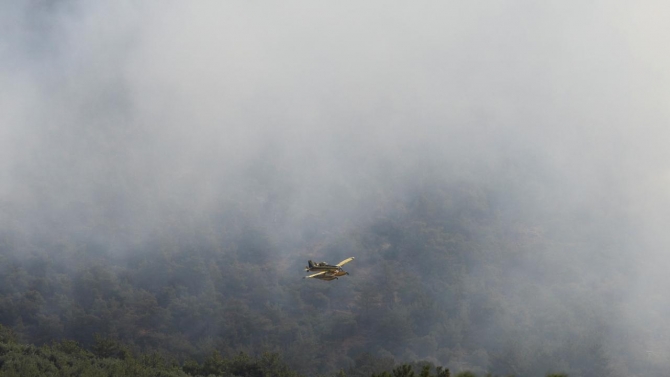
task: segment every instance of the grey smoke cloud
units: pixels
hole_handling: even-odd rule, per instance
[[[635,279],[622,297],[630,302],[630,313],[621,313],[626,325],[648,335],[648,347],[668,349],[668,338],[651,336],[662,323],[670,304],[661,292],[670,282],[663,268],[670,260],[667,226],[670,216],[669,115],[670,81],[667,26],[669,6],[663,2],[446,2],[425,4],[380,2],[324,4],[295,1],[278,4],[206,2],[15,2],[0,5],[0,201],[7,210],[2,225],[24,230],[52,222],[71,224],[80,232],[120,227],[148,233],[167,208],[178,208],[198,218],[223,201],[259,194],[259,203],[271,201],[250,187],[279,185],[278,192],[292,198],[291,207],[280,212],[289,219],[307,213],[352,213],[390,165],[389,175],[430,162],[441,174],[491,180],[515,167],[528,177],[529,211],[550,217],[552,213],[589,213],[615,221],[600,225],[598,237],[627,234],[613,258],[627,260]]]

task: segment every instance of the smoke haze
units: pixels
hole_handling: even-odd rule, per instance
[[[121,256],[141,252],[141,245],[187,223],[197,228],[216,216],[231,217],[230,224],[247,220],[282,241],[270,258],[319,259],[303,235],[345,231],[367,221],[382,203],[403,203],[416,185],[436,180],[480,182],[491,189],[505,220],[534,225],[550,238],[573,243],[574,249],[545,250],[509,273],[543,284],[551,269],[582,277],[574,286],[526,301],[531,316],[552,300],[571,300],[569,307],[590,308],[580,291],[605,285],[612,274],[629,279],[627,288],[602,301],[617,303],[614,312],[600,312],[605,305],[593,304],[594,316],[604,322],[604,339],[618,341],[612,352],[667,370],[670,360],[664,352],[670,349],[670,302],[665,292],[668,286],[670,203],[670,69],[669,38],[670,6],[664,2],[546,2],[336,3],[288,2],[267,5],[257,2],[154,2],[7,1],[0,5],[0,220],[3,233],[24,239],[63,233],[98,243]],[[239,202],[254,203],[247,213],[232,215]],[[482,344],[499,333],[494,329],[482,329]]]

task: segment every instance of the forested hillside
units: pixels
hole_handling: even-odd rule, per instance
[[[459,371],[535,377],[550,372],[566,372],[573,376],[616,375],[621,349],[607,342],[617,302],[609,298],[627,279],[615,263],[601,259],[599,273],[608,276],[609,283],[591,282],[576,259],[582,257],[568,249],[600,246],[583,243],[580,230],[560,233],[568,239],[556,239],[542,219],[536,222],[521,220],[512,197],[484,183],[440,181],[434,171],[425,176],[413,176],[409,184],[380,186],[376,196],[364,196],[362,218],[342,222],[339,227],[321,225],[311,215],[303,220],[312,224],[292,237],[261,223],[266,214],[253,208],[255,202],[237,202],[233,207],[221,207],[220,215],[191,223],[186,218],[166,216],[161,233],[140,241],[123,240],[134,247],[121,255],[90,239],[85,231],[77,236],[46,227],[28,237],[5,231],[2,240],[2,270],[0,286],[0,323],[11,328],[22,341],[39,345],[58,340],[74,340],[90,350],[97,337],[109,338],[139,352],[155,352],[181,364],[190,360],[201,362],[214,351],[231,358],[240,352],[255,356],[267,352],[278,354],[294,370],[305,375],[326,374],[355,367],[362,354],[398,362],[425,360]],[[338,261],[350,256],[357,257],[346,269],[352,274],[331,282],[301,280],[306,259]],[[256,194],[273,197],[271,186],[256,187]],[[570,218],[552,218],[554,227],[569,226]],[[274,196],[272,206],[281,207],[281,197]]]
[[[98,337],[90,352],[73,341],[56,342],[38,347],[18,343],[12,331],[0,326],[0,373],[4,376],[31,377],[50,376],[95,376],[132,377],[153,376],[170,377],[209,376],[232,377],[236,376],[261,377],[301,377],[285,364],[277,354],[265,353],[258,357],[251,357],[243,353],[227,358],[221,356],[218,352],[214,352],[201,363],[189,361],[181,365],[174,360],[158,353],[134,353],[127,347],[115,341]],[[348,375],[378,377],[448,377],[452,375],[449,370],[424,362],[393,365],[392,360],[375,359],[363,354],[355,368],[351,368],[347,371],[341,370],[335,376],[344,377]],[[456,377],[474,377],[471,372],[457,373]]]

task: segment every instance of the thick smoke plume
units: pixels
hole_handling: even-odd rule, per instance
[[[506,219],[536,226],[547,238],[573,243],[574,249],[545,250],[508,273],[543,284],[554,269],[582,279],[561,291],[527,299],[529,316],[558,299],[588,312],[579,289],[598,289],[613,274],[630,280],[625,289],[603,300],[618,303],[614,312],[595,311],[597,335],[619,355],[667,370],[670,360],[662,352],[670,348],[670,302],[666,296],[670,213],[670,107],[670,57],[667,53],[668,4],[661,2],[444,2],[433,4],[371,2],[319,4],[295,1],[278,4],[202,2],[158,2],[8,1],[0,5],[0,228],[15,241],[65,234],[98,244],[121,257],[142,251],[140,246],[187,224],[198,228],[213,218],[229,216],[231,227],[246,220],[281,241],[271,259],[316,257],[304,234],[324,234],[365,224],[384,202],[389,210],[412,194],[413,187],[430,181],[477,182],[491,189]],[[500,329],[482,329],[479,342],[491,342]],[[237,204],[244,202],[247,212],[232,216]]]

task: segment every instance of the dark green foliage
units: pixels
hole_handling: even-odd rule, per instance
[[[96,337],[95,354],[87,351],[72,341],[65,341],[48,346],[37,347],[10,342],[0,341],[0,376],[43,376],[47,375],[60,376],[129,376],[145,377],[154,376],[167,377],[192,376],[253,377],[300,377],[297,373],[289,368],[277,354],[266,353],[256,359],[243,353],[228,359],[222,357],[216,351],[201,364],[190,361],[181,366],[156,353],[139,354],[135,357],[124,346],[112,341]]]
[[[411,366],[406,364],[394,368],[392,373],[393,377],[415,377],[414,371],[413,371]]]
[[[143,356],[137,359],[127,354],[122,358],[99,357],[81,348],[74,341],[66,341],[51,345],[38,347],[14,343],[0,342],[0,375],[5,376],[35,377],[42,376],[122,376],[153,377],[157,376],[166,377],[185,377],[188,375],[176,365],[172,365],[161,360],[149,362],[149,358]]]
[[[441,367],[437,367],[436,376],[437,377],[451,377],[451,375],[449,369],[444,369]]]
[[[357,199],[369,209],[361,218],[328,221],[314,214],[302,213],[283,229],[279,221],[266,223],[267,210],[278,216],[292,204],[276,197],[271,204],[239,201],[214,209],[204,218],[192,218],[178,211],[167,211],[153,235],[128,239],[124,255],[80,234],[55,234],[48,229],[38,237],[15,237],[0,250],[0,340],[11,348],[18,340],[38,346],[69,338],[50,347],[68,360],[106,360],[110,368],[169,368],[182,364],[183,372],[193,375],[225,374],[250,375],[327,375],[343,370],[347,377],[402,375],[449,377],[449,371],[408,362],[425,359],[459,370],[471,370],[481,376],[489,371],[502,375],[537,376],[552,370],[567,370],[572,375],[607,375],[611,369],[611,350],[604,347],[600,317],[611,310],[601,298],[614,289],[605,285],[587,289],[575,283],[582,272],[551,259],[583,240],[577,236],[565,241],[550,235],[544,223],[521,220],[509,199],[495,192],[493,184],[441,181],[429,171],[407,189],[385,189]],[[346,267],[352,275],[330,283],[300,279],[306,258],[320,258],[333,263],[353,255],[357,259]],[[33,367],[48,373],[51,363]],[[554,219],[562,226],[569,226],[569,219]],[[310,224],[303,229],[292,229],[295,224]]]
[[[457,373],[455,377],[478,377],[475,374],[469,371],[465,371],[463,372]]]
[[[123,356],[128,354],[128,351],[123,348],[119,343],[119,342],[108,338],[104,338],[97,334],[93,337],[95,337],[95,343],[92,345],[91,350],[95,356],[102,358],[116,357],[120,358],[124,358]]]
[[[435,374],[432,373],[433,365],[424,365],[420,368],[420,372],[416,373],[417,365],[415,364],[403,364],[395,367],[390,371],[384,371],[377,374],[373,373],[370,377],[450,377],[450,373],[448,369],[440,367],[435,368]]]
[[[267,353],[258,358],[253,358],[243,353],[241,353],[230,359],[223,358],[218,352],[215,352],[207,358],[201,366],[191,363],[184,366],[184,370],[194,375],[204,375],[252,377],[267,377],[271,376],[284,377],[298,377],[298,374],[290,369],[277,354],[273,354]]]
[[[17,337],[16,335],[11,329],[4,326],[0,324],[0,342],[3,343],[12,344],[16,344],[17,342]]]

